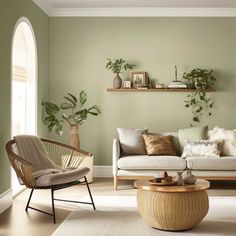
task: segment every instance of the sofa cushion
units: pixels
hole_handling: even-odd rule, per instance
[[[212,130],[208,131],[208,136],[210,140],[220,140],[222,141],[221,150],[221,155],[224,156],[236,156],[236,131],[234,130],[226,130],[222,128],[216,127]]]
[[[154,156],[140,155],[138,156],[127,156],[123,157],[118,160],[118,168],[121,169],[149,169],[168,170],[172,170],[170,169],[177,170],[182,170],[186,168],[186,164],[185,160],[177,156]]]
[[[189,157],[185,159],[187,162],[187,167],[194,170],[225,170],[223,171],[232,170],[236,170],[236,157],[231,156],[219,157],[200,157],[195,156],[197,157]]]
[[[147,153],[145,147],[145,145],[142,134],[148,133],[148,129],[147,128],[143,129],[135,129],[121,128],[117,128],[121,149],[123,155],[143,155]]]
[[[207,138],[207,136],[208,126],[204,126],[202,127],[194,127],[182,129],[179,129],[178,133],[180,146],[182,152],[185,145],[188,140],[206,140]]]
[[[146,148],[148,155],[166,155],[175,156],[177,155],[173,146],[172,141],[172,136],[170,135],[166,136],[162,136],[151,134],[143,134],[144,141],[146,146]]]
[[[187,141],[187,143],[183,151],[182,158],[185,158],[193,156],[205,156],[216,157],[220,157],[220,150],[221,142],[219,141],[201,140],[198,140],[194,141]]]

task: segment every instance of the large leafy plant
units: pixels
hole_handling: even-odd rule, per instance
[[[121,73],[122,70],[131,70],[137,65],[127,63],[125,60],[121,59],[115,59],[113,62],[111,59],[107,58],[108,62],[106,64],[106,68],[110,70],[114,73],[118,74]]]
[[[203,114],[206,114],[210,116],[212,115],[211,109],[212,109],[214,104],[214,100],[211,96],[206,93],[208,88],[209,89],[213,89],[216,79],[213,74],[212,70],[201,69],[197,68],[198,69],[193,69],[191,72],[183,74],[183,79],[189,84],[191,88],[195,86],[196,90],[190,94],[187,95],[187,99],[185,101],[185,106],[186,108],[190,108],[192,112],[192,119],[190,125],[193,126],[199,123]]]
[[[96,116],[100,113],[101,113],[99,108],[97,105],[93,105],[93,106],[89,108],[85,108],[84,106],[87,100],[87,96],[85,91],[84,90],[80,92],[79,99],[73,95],[74,94],[69,93],[65,96],[64,97],[65,101],[58,105],[51,102],[42,102],[42,106],[44,107],[47,114],[44,119],[43,122],[46,126],[50,132],[54,131],[59,135],[63,134],[62,133],[64,122],[68,123],[71,126],[80,125],[87,120],[88,115],[92,115]]]

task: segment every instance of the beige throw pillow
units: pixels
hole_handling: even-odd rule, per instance
[[[122,155],[143,155],[147,154],[145,147],[145,145],[142,134],[148,133],[148,129],[147,128],[143,129],[135,129],[121,128],[117,128],[119,139],[121,147]]]
[[[221,155],[224,156],[236,156],[236,131],[234,130],[226,130],[222,128],[216,127],[214,129],[209,131],[208,134],[209,140],[218,140],[222,141],[221,150]]]
[[[172,143],[172,136],[161,136],[150,134],[143,134],[144,141],[146,146],[146,148],[148,155],[166,155],[175,156],[177,155]]]

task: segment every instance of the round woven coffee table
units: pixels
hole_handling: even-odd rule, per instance
[[[149,225],[155,228],[163,230],[172,231],[178,231],[192,229],[196,225],[201,222],[206,215],[209,208],[209,204],[208,195],[206,190],[210,187],[210,183],[205,180],[198,179],[196,184],[192,185],[176,186],[156,186],[150,184],[145,180],[139,180],[134,183],[135,187],[138,188],[137,193],[137,203],[139,211],[145,222]]]

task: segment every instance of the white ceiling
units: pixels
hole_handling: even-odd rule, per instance
[[[235,16],[236,10],[236,0],[31,0],[34,2],[47,13],[52,16],[97,16],[134,16],[138,15],[145,16],[159,15],[164,16],[165,14],[170,15],[178,15],[182,14],[184,16],[190,15],[191,16],[197,15],[202,16],[209,14],[209,16]]]

